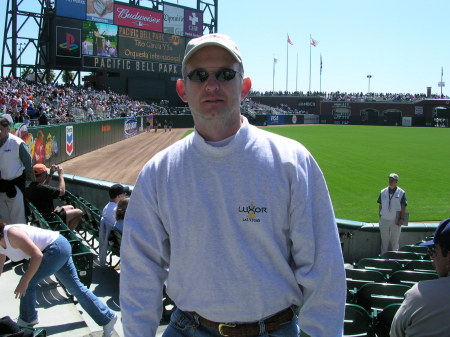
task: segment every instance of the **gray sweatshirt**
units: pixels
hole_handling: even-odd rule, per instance
[[[138,177],[126,214],[121,250],[121,274],[120,297],[125,335],[129,337],[155,336],[162,310],[161,300],[163,283],[167,280],[168,294],[181,310],[193,311],[210,320],[220,322],[249,322],[261,320],[292,305],[302,306],[299,318],[300,328],[311,336],[342,336],[346,291],[344,266],[335,219],[327,187],[320,169],[310,153],[300,143],[253,127],[245,120],[238,133],[224,146],[216,147],[209,144],[196,132],[159,153],[146,164]]]

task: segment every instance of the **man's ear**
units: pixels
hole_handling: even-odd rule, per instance
[[[243,81],[241,89],[241,100],[244,100],[248,95],[251,89],[251,87],[252,83],[250,78],[248,77],[247,77],[243,79]]]
[[[178,94],[182,101],[186,103],[187,102],[187,98],[185,88],[185,84],[184,80],[180,79],[178,79],[176,83],[176,90]]]

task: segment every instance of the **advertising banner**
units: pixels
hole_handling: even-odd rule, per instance
[[[113,13],[114,5],[113,0],[87,0],[86,9],[86,19],[92,21],[105,23],[109,24],[113,24],[114,15]]]
[[[83,55],[101,56],[110,57],[118,57],[117,48],[117,36],[118,28],[117,26],[89,21],[83,21],[83,34],[82,51]]]
[[[148,31],[125,27],[119,27],[119,57],[124,58],[159,62],[174,63],[181,63],[185,47],[185,39],[180,36]]]
[[[184,12],[185,12],[184,8],[173,6],[164,3],[164,33],[183,36],[184,34]]]
[[[184,18],[185,16],[184,25],[184,35],[188,37],[198,37],[203,35],[203,13],[199,11],[197,11],[190,9],[185,9]]]
[[[61,16],[85,20],[86,18],[86,0],[56,0],[56,15]]]
[[[137,135],[138,133],[138,129],[137,118],[135,117],[131,117],[129,118],[125,118],[124,121],[124,136],[125,138],[129,138]]]
[[[103,69],[107,71],[134,71],[151,73],[166,74],[176,76],[181,76],[181,65],[156,62],[143,61],[126,59],[118,58],[96,57],[83,57],[83,67],[90,68]]]
[[[73,128],[73,125],[69,126],[66,126],[66,154],[69,156],[71,156],[73,152],[74,148]]]
[[[81,37],[81,30],[78,28],[66,27],[60,26],[56,26],[56,42],[57,40],[56,56],[62,57],[79,58],[81,57],[80,47]]]
[[[122,26],[137,28],[159,32],[163,32],[163,13],[135,7],[128,6],[118,3],[114,4],[114,24]]]
[[[81,66],[81,21],[76,19],[56,18],[55,23],[55,58],[56,64],[67,66]]]
[[[284,115],[267,115],[267,125],[281,125],[285,124],[284,121]]]

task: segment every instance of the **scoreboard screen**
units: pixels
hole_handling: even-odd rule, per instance
[[[55,0],[56,14],[52,25],[56,43],[50,47],[50,54],[53,65],[58,67],[84,71],[93,71],[97,69],[105,69],[111,71],[132,71],[179,75],[181,71],[181,64],[186,44],[189,39],[202,35],[203,23],[203,12],[194,9],[172,4],[164,3],[162,11],[127,4],[111,0]]]

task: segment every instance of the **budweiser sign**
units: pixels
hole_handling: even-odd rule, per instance
[[[160,32],[164,31],[163,30],[163,13],[159,12],[151,11],[146,9],[127,6],[116,3],[114,6],[114,25],[124,26],[148,30]]]

